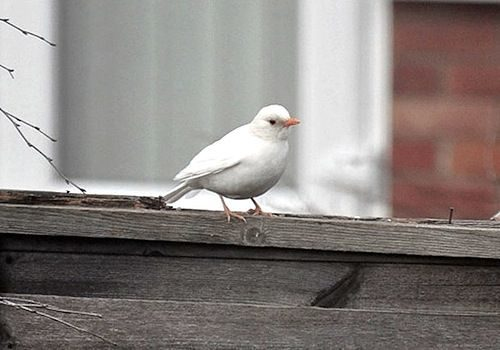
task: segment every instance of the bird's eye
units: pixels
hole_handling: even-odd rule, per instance
[[[272,119],[268,121],[270,122],[269,123],[272,125],[273,125],[277,122],[273,119]]]

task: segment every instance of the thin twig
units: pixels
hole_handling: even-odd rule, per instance
[[[448,223],[451,224],[452,224],[453,215],[454,211],[454,207],[450,207],[449,210]]]
[[[102,318],[102,315],[100,314],[90,312],[80,311],[70,310],[57,308],[46,304],[32,304],[33,305],[32,307],[44,308],[44,309],[56,312],[68,314],[75,314],[80,315],[93,317]]]
[[[28,31],[10,22],[11,21],[7,18],[0,18],[0,21],[2,21],[8,25],[19,31],[23,34],[27,36],[32,36],[41,40],[52,46],[56,46],[56,44],[35,33]]]
[[[42,132],[41,128],[26,121],[16,116],[11,113],[6,111],[0,107],[0,111],[5,114],[11,117],[17,121],[26,125],[34,129],[53,142],[54,142],[58,141],[52,137],[43,131]]]
[[[7,67],[1,64],[0,63],[0,68],[2,68],[7,71],[10,75],[13,80],[14,78],[14,73],[13,75],[14,69],[10,68]]]
[[[44,132],[38,127],[19,118],[6,111],[0,107],[0,112],[10,121],[17,131],[28,147],[32,148],[44,158],[46,159],[49,164],[53,167],[58,174],[66,183],[66,184],[71,185],[79,190],[83,193],[87,192],[85,189],[79,186],[64,175],[60,169],[53,163],[53,159],[48,156],[36,146],[30,142],[24,134],[21,129],[21,123],[22,123],[34,129],[39,132],[50,140],[56,143],[56,140],[48,135]]]
[[[1,301],[0,299],[0,304],[13,307],[19,309],[44,317],[48,318],[80,332],[88,334],[98,338],[116,347],[118,344],[102,336],[87,329],[79,327],[71,323],[54,316],[47,313],[32,309],[33,308],[18,303],[7,300],[3,297]]]
[[[51,311],[68,314],[74,314],[86,316],[102,318],[102,315],[95,313],[80,311],[70,310],[57,308],[49,305],[48,304],[32,303],[16,303],[20,306],[23,306],[33,308],[42,308]],[[4,304],[2,300],[0,300],[0,304]]]
[[[102,315],[100,314],[90,312],[62,309],[46,304],[40,303],[36,301],[29,299],[14,297],[6,297],[0,296],[0,302],[5,301],[16,302],[17,304],[29,307],[42,308],[52,311],[57,312],[71,314],[75,314],[88,316],[102,318]]]

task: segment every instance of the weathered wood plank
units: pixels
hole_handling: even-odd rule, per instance
[[[380,263],[425,264],[483,266],[500,266],[500,260],[491,259],[401,255],[393,254],[341,252],[335,251],[294,249],[290,248],[256,247],[216,244],[207,244],[127,239],[111,238],[96,238],[82,237],[3,234],[0,237],[0,251],[47,252],[86,254],[99,254],[172,257],[215,258],[264,260],[337,262],[358,263]]]
[[[49,294],[71,296],[129,298],[187,301],[235,302],[240,303],[295,305],[310,305],[317,295],[328,289],[348,274],[351,268],[348,264],[337,264],[313,262],[276,261],[236,259],[178,258],[84,254],[10,252],[0,254],[0,261],[4,261],[0,292],[7,293]]]
[[[215,303],[197,303],[62,297],[28,296],[27,297],[62,308],[100,313],[103,319],[74,315],[57,314],[63,319],[119,343],[119,348],[218,349],[424,349],[500,349],[500,314],[466,314],[420,313],[391,311],[326,309],[310,307],[286,307]],[[86,335],[42,317],[20,310],[1,306],[6,325],[10,329],[9,338],[3,343],[25,349],[103,349],[112,347],[96,338]]]
[[[171,207],[162,202],[161,196],[155,197],[136,196],[126,195],[104,195],[39,191],[11,190],[0,189],[0,203],[11,204],[73,206],[101,208],[125,208],[148,209],[162,210],[163,209],[172,209]],[[277,214],[282,217],[288,217],[312,219],[328,219],[349,220],[369,222],[392,222],[412,224],[416,224],[449,225],[448,218],[443,219],[431,218],[394,218],[372,217],[352,217],[329,215],[293,214]],[[453,225],[458,226],[492,228],[498,228],[498,224],[494,222],[486,220],[453,220]]]
[[[103,195],[75,193],[46,192],[38,191],[0,190],[0,203],[18,204],[39,205],[79,206],[83,207],[104,208],[116,208],[157,209],[165,209],[167,206],[161,197],[131,196],[117,195]]]
[[[355,293],[350,293],[348,299],[342,306],[348,308],[364,309],[375,308],[398,308],[418,310],[451,310],[458,311],[462,310],[492,312],[500,312],[500,266],[488,266],[436,265],[403,264],[361,264],[357,278],[358,287]]]
[[[59,253],[5,252],[0,254],[2,265],[0,292],[95,297],[155,299],[161,300],[293,305],[315,305],[325,307],[340,307],[366,309],[375,308],[399,308],[419,310],[447,310],[500,311],[500,266],[427,265],[421,264],[384,264],[257,260],[244,259],[152,257],[88,254]],[[356,275],[344,283],[343,279],[349,278],[354,271]]]
[[[496,226],[488,228],[480,228],[452,225],[413,224],[396,222],[364,221],[333,219],[318,219],[287,217],[264,218],[260,217],[248,217],[248,223],[235,222],[225,223],[219,212],[165,210],[167,211],[93,208],[40,206],[32,205],[14,205],[0,204],[0,232],[7,234],[55,235],[68,236],[108,238],[120,238],[249,246],[363,252],[394,254],[487,258],[500,259],[500,223]]]

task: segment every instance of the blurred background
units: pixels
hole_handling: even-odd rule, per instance
[[[279,185],[261,198],[263,208],[272,211],[362,216],[447,217],[449,208],[454,206],[456,218],[487,219],[500,209],[500,3],[492,1],[286,0],[148,0],[3,0],[0,4],[0,17],[57,43],[56,48],[23,34],[0,22],[0,64],[14,69],[15,80],[0,68],[0,107],[37,125],[59,140],[56,144],[26,130],[31,141],[52,156],[66,175],[90,192],[160,196],[175,184],[170,180],[201,149],[234,128],[251,120],[262,106],[279,102],[303,122],[292,131],[290,164]],[[0,115],[0,188],[72,191],[42,157],[26,146],[7,119]],[[221,210],[218,196],[205,191],[175,204],[182,207]],[[252,206],[248,201],[229,201],[231,209],[246,210]]]

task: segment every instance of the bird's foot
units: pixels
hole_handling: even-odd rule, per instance
[[[228,222],[230,222],[232,217],[236,218],[246,223],[247,222],[245,218],[241,215],[238,214],[231,211],[226,211],[228,212],[225,212],[227,219]]]
[[[247,212],[250,214],[254,216],[265,216],[270,217],[274,216],[272,213],[264,212],[255,200],[254,198],[250,198],[254,204],[255,205],[255,209],[251,209]]]
[[[246,212],[249,214],[253,216],[263,216],[271,217],[275,216],[271,213],[262,211],[263,210],[259,207],[255,208],[257,209],[250,209]]]
[[[246,223],[246,219],[241,215],[233,212],[228,208],[224,201],[223,197],[220,194],[219,196],[223,205],[224,212],[227,218],[228,223],[229,222],[231,221],[231,217],[234,217]]]

